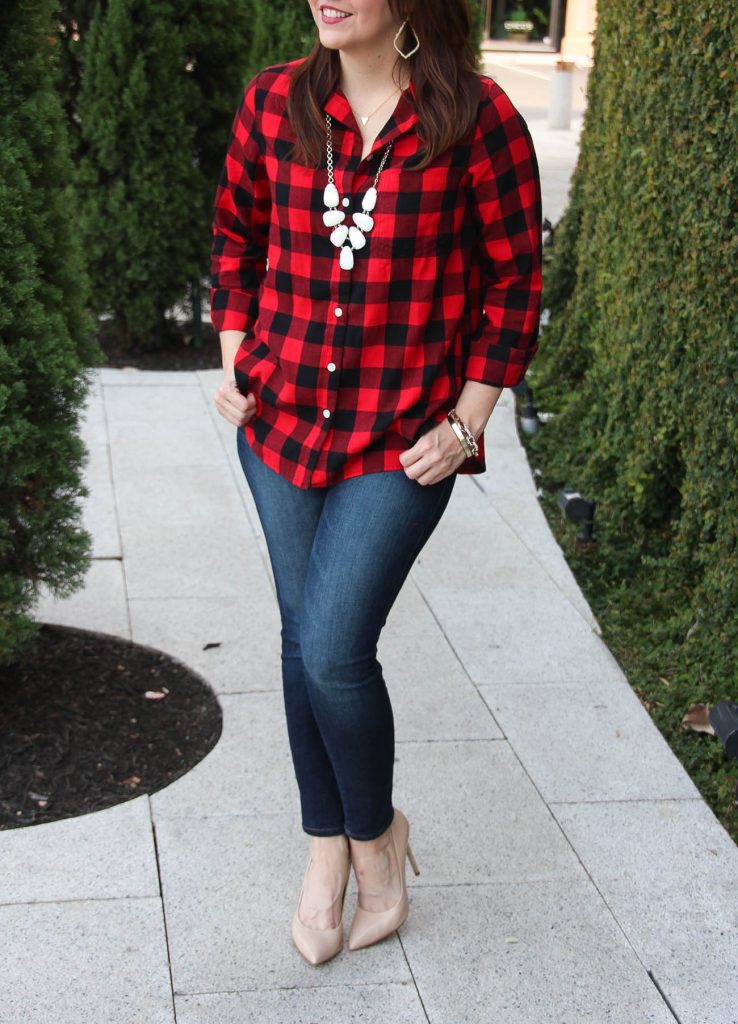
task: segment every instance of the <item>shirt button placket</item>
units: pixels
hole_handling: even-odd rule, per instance
[[[334,309],[334,316],[339,319],[343,314],[343,308],[337,305]],[[326,421],[331,417],[331,410],[327,408],[324,408],[322,414]],[[336,370],[336,366],[335,362],[331,361],[327,364],[328,371],[332,373]]]
[[[344,186],[347,190],[342,200],[342,205],[344,208],[350,206],[350,200],[349,191],[352,181],[352,175],[346,175],[344,178]],[[333,312],[336,320],[340,320],[344,313],[344,309],[339,305],[335,305]],[[332,413],[329,408],[323,408],[322,413],[324,421],[327,424],[331,417]],[[331,361],[326,364],[328,372],[332,373],[336,371],[337,367],[335,361]]]

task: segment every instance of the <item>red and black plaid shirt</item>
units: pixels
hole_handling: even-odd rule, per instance
[[[323,221],[326,160],[318,170],[285,159],[294,136],[285,112],[290,70],[301,60],[262,69],[247,86],[234,120],[216,193],[211,266],[211,319],[215,330],[246,331],[233,365],[240,391],[257,397],[256,413],[244,427],[249,444],[264,463],[301,488],[323,486],[371,471],[403,470],[398,457],[425,431],[443,420],[468,379],[508,388],[519,383],[536,351],[540,316],[542,225],[538,163],[527,125],[503,89],[483,75],[476,128],[422,171],[413,169],[413,159],[421,148],[411,83],[362,161],[363,140],[345,94],[337,87],[323,106],[332,119],[334,178],[344,212],[360,211],[362,194],[372,185],[387,143],[394,141],[378,182],[373,226],[350,271],[343,269]],[[486,469],[483,436],[478,439],[479,456],[462,462],[459,473],[480,473]]]

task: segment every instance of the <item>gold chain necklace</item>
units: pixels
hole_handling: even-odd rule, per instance
[[[358,115],[359,119],[364,127],[371,116],[372,117],[392,96],[401,91],[399,87],[398,87],[378,105],[379,106],[368,115],[364,116]],[[353,113],[353,106],[352,108],[351,108]]]

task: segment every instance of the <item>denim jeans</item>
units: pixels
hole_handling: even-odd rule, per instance
[[[263,528],[272,567],[280,612],[283,692],[288,736],[300,797],[303,831],[318,836],[345,834],[357,840],[375,839],[390,826],[393,816],[394,717],[377,650],[379,634],[415,560],[443,514],[456,480],[456,471],[434,484],[420,485],[401,470],[369,473],[325,487],[301,489],[264,464],[249,446],[242,428],[238,428],[237,443],[239,458]]]

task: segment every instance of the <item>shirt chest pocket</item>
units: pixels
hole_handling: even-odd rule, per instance
[[[368,243],[368,254],[376,258],[400,261],[432,257],[441,257],[447,254],[452,245],[452,237],[446,232],[439,231],[434,234],[400,235],[394,236],[374,235]]]
[[[367,235],[368,252],[370,256],[394,260],[411,260],[422,257],[443,257],[453,248],[456,229],[456,214],[455,191],[450,181],[447,169],[429,168],[424,172],[399,169],[385,169],[380,176],[375,210],[371,214],[375,223]]]

